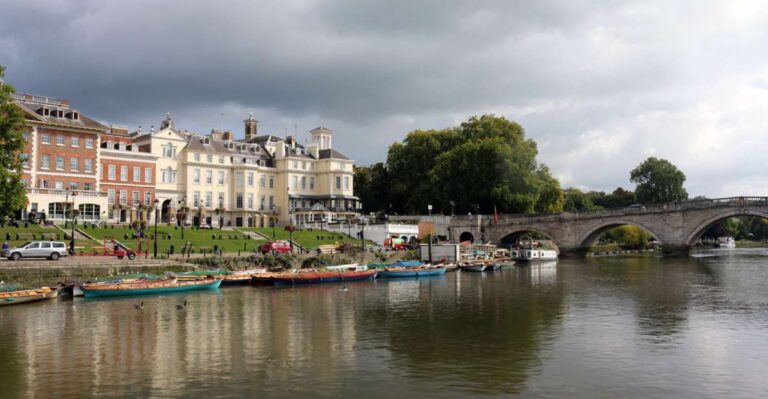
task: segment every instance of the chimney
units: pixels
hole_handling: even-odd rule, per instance
[[[258,121],[254,118],[251,112],[249,118],[244,121],[245,125],[245,141],[248,142],[252,139],[254,139],[257,135]]]
[[[230,131],[226,131],[222,133],[222,140],[229,141],[233,140],[234,138],[234,136],[232,132]]]
[[[166,113],[165,119],[161,122],[161,126],[160,129],[163,130],[167,128],[173,128],[174,126],[174,124],[171,118],[171,117],[170,113]]]

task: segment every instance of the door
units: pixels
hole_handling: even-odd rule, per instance
[[[22,254],[23,257],[34,257],[39,256],[40,250],[40,243],[32,243],[28,245],[27,245],[24,250]]]
[[[40,250],[38,254],[35,256],[39,256],[41,257],[45,256],[49,256],[52,251],[52,244],[49,242],[42,242],[44,243],[40,243]]]

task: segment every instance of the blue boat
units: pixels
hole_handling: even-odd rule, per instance
[[[419,268],[410,267],[406,268],[387,268],[379,272],[379,277],[388,278],[417,277],[422,277],[442,275],[446,273],[446,268],[441,267]]]
[[[112,284],[86,284],[80,287],[83,293],[86,298],[115,296],[136,295],[171,293],[196,290],[218,289],[222,282],[222,278],[205,278],[207,279],[189,280],[164,279],[158,280],[135,281]]]

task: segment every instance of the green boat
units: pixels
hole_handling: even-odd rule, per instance
[[[152,280],[134,281],[112,284],[86,284],[80,287],[83,293],[86,298],[117,296],[157,294],[170,293],[198,290],[218,289],[222,282],[222,278],[210,277],[209,278],[194,280],[178,280],[174,278],[157,280]]]

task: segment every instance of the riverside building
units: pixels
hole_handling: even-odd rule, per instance
[[[252,115],[244,121],[244,137],[237,140],[232,132],[215,130],[205,136],[176,128],[171,116],[167,115],[157,130],[129,132],[125,127],[104,125],[83,115],[65,100],[26,94],[14,94],[14,101],[24,112],[27,129],[25,133],[26,146],[21,156],[24,161],[24,181],[27,186],[28,202],[26,209],[20,211],[18,217],[26,218],[28,212],[44,212],[49,220],[64,222],[66,203],[73,204],[79,221],[102,221],[112,223],[130,223],[137,220],[153,222],[156,208],[160,223],[218,227],[223,225],[265,227],[275,224],[313,224],[355,219],[362,206],[353,194],[354,162],[332,147],[333,131],[320,126],[309,132],[308,142],[303,146],[294,136],[281,137],[258,132],[258,122]]]

